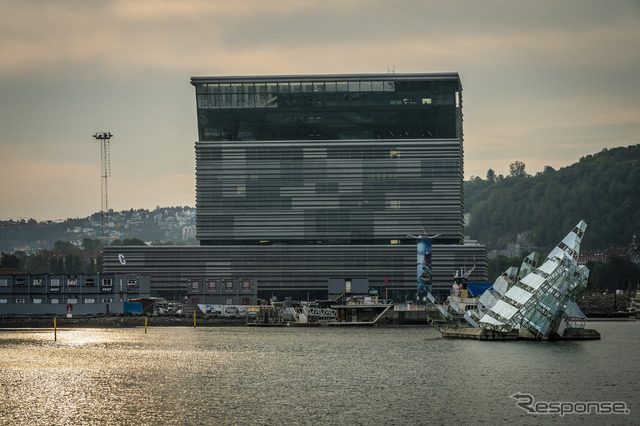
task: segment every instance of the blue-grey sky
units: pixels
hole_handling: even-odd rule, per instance
[[[115,210],[195,204],[195,166],[194,143],[197,139],[194,89],[189,83],[191,75],[220,75],[371,73],[458,72],[462,78],[465,145],[465,177],[484,176],[489,168],[506,175],[513,160],[523,161],[531,175],[547,166],[562,168],[604,148],[640,144],[640,0],[544,0],[515,2],[510,0],[450,0],[439,2],[424,0],[107,0],[0,0],[0,219],[15,218],[57,219],[85,216],[100,210],[100,146],[91,135],[104,131],[112,132],[109,206]]]

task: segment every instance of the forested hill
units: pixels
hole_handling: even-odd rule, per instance
[[[640,144],[623,148],[606,149],[597,154],[580,158],[579,162],[556,171],[549,167],[535,176],[528,176],[522,166],[519,170],[512,165],[510,176],[494,178],[493,172],[488,172],[487,179],[476,178],[465,183],[465,212],[470,213],[469,222],[464,234],[486,245],[489,250],[505,248],[508,242],[514,242],[518,234],[526,233],[527,241],[542,249],[554,247],[582,218],[588,225],[581,249],[586,250],[627,246],[636,234],[640,241]]]

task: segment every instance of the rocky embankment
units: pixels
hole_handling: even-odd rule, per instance
[[[63,316],[56,316],[56,327],[61,328],[100,328],[145,327],[145,315],[99,315],[93,316],[83,315],[70,318]],[[0,328],[53,328],[53,316],[10,315],[0,316]],[[186,326],[193,327],[194,321],[192,316],[151,315],[146,317],[148,327],[161,326]],[[240,319],[209,317],[196,317],[196,327],[225,326],[245,326],[245,319]]]

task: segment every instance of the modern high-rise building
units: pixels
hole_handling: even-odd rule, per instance
[[[186,286],[186,276],[206,279],[251,279],[257,283],[259,297],[283,296],[322,298],[350,283],[361,288],[374,288],[399,300],[415,298],[416,240],[412,235],[433,234],[433,283],[435,292],[449,290],[456,271],[476,266],[470,280],[486,281],[486,249],[479,245],[463,245],[463,165],[462,86],[457,72],[432,74],[379,74],[236,77],[194,77],[190,80],[196,91],[199,139],[196,143],[196,236],[201,245],[197,248],[148,248],[143,273],[159,277],[157,289],[173,290],[178,285]],[[135,247],[118,250],[105,250],[105,266],[117,268],[118,253],[138,259]],[[179,261],[193,266],[177,268],[180,273],[163,270]],[[171,283],[179,275],[185,283]],[[184,258],[179,251],[192,253]]]

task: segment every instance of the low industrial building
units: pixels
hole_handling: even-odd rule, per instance
[[[255,281],[250,279],[214,279],[202,277],[200,278],[190,278],[187,290],[187,300],[190,304],[223,305],[253,305],[257,304],[257,287]]]
[[[131,274],[108,273],[106,274],[14,274],[0,275],[0,315],[7,314],[34,314],[38,315],[51,314],[93,314],[124,313],[128,311],[129,307],[128,303],[133,299],[150,298],[150,276]]]

